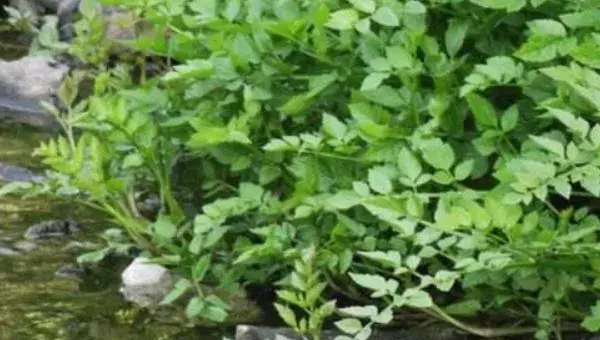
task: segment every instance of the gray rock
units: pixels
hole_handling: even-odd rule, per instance
[[[72,241],[68,243],[67,243],[63,249],[69,251],[82,251],[80,250],[86,251],[97,250],[101,248],[98,244],[86,241],[83,242],[79,241]]]
[[[431,326],[427,327],[406,330],[388,330],[384,331],[374,330],[372,335],[368,338],[371,340],[429,340],[433,339],[438,340],[460,340],[465,339],[464,334],[460,334],[453,328],[446,326]],[[280,328],[266,327],[247,325],[239,325],[236,329],[235,340],[303,340],[303,338],[288,328]],[[337,336],[342,335],[339,331],[327,330],[323,332],[322,340],[334,340]]]
[[[168,269],[160,265],[151,263],[148,259],[142,257],[138,257],[121,273],[122,285],[120,291],[126,300],[134,303],[142,307],[151,309],[155,308],[158,304],[170,291],[173,285],[173,279]]]
[[[38,102],[47,101],[53,103],[57,92],[64,78],[70,69],[65,65],[44,57],[36,57],[31,56],[12,61],[6,61],[0,60],[0,118],[41,127],[57,128],[53,117],[44,110]]]
[[[31,240],[36,239],[65,236],[74,234],[81,230],[81,226],[78,222],[70,220],[48,220],[29,227],[26,231],[24,237]]]
[[[0,247],[0,256],[14,256],[19,254],[18,252],[13,249],[5,247]]]
[[[19,241],[15,243],[14,242],[13,247],[14,249],[25,252],[29,252],[34,250],[38,248],[38,245],[33,242],[27,241]]]
[[[28,169],[8,164],[4,164],[0,162],[0,181],[10,182],[19,181],[41,181],[44,177],[40,175],[36,174]]]
[[[64,265],[57,269],[56,273],[55,271],[55,276],[66,279],[80,279],[85,273],[85,269],[79,267],[75,265]]]

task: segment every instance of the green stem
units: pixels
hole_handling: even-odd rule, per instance
[[[435,305],[428,310],[423,310],[428,314],[451,324],[461,330],[481,337],[488,338],[512,336],[534,333],[539,329],[535,327],[507,328],[482,328],[466,324],[447,314],[436,305]]]

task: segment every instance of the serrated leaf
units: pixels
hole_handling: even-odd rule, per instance
[[[389,77],[389,74],[387,73],[373,72],[375,73],[370,73],[363,81],[360,89],[361,91],[374,89],[380,86],[383,81],[384,80]]]
[[[344,9],[331,13],[329,19],[325,25],[326,26],[332,29],[339,30],[352,30],[355,24],[360,20],[359,13],[354,9]]]
[[[407,104],[407,102],[399,90],[387,85],[382,85],[375,89],[361,91],[361,92],[365,98],[377,104],[385,106],[391,108],[398,108],[403,106]]]
[[[406,266],[412,270],[416,270],[418,266],[419,266],[421,262],[421,258],[415,255],[412,255],[408,256],[405,263],[406,263]]]
[[[393,311],[391,307],[388,307],[383,310],[378,314],[370,318],[373,322],[385,325],[389,324],[393,319],[394,317]]]
[[[208,254],[203,256],[197,261],[192,270],[192,277],[198,282],[202,280],[206,274],[210,267],[211,261],[211,255]]]
[[[358,254],[362,256],[372,260],[378,262],[387,267],[395,268],[396,267],[401,266],[401,254],[397,251],[389,251],[385,252],[379,251],[372,251],[370,252],[358,252]]]
[[[354,27],[359,32],[365,34],[369,32],[370,32],[370,30],[371,20],[368,18],[363,18],[356,23]]]
[[[479,129],[483,130],[491,128],[494,129],[498,127],[498,122],[495,108],[487,99],[477,94],[473,93],[470,93],[465,96],[470,109],[474,116]]]
[[[426,162],[432,166],[437,169],[445,170],[449,170],[454,163],[455,159],[454,151],[450,145],[442,142],[439,138],[434,140],[430,141],[423,145],[423,157]]]
[[[398,168],[402,174],[406,176],[410,180],[414,182],[422,173],[422,167],[419,161],[407,148],[403,148],[399,153],[398,162]]]
[[[546,19],[539,19],[533,20],[528,22],[527,24],[532,33],[536,35],[540,35],[559,36],[563,37],[567,35],[565,27],[559,22],[554,20]]]
[[[318,311],[321,317],[327,317],[331,315],[335,312],[336,308],[336,300],[332,300],[320,306]]]
[[[201,314],[202,317],[210,321],[218,323],[221,323],[227,319],[228,315],[228,313],[226,309],[221,306],[214,305],[208,304],[204,309]]]
[[[368,13],[372,13],[374,12],[376,8],[376,4],[375,0],[348,0],[349,3],[353,5],[354,8],[362,12]]]
[[[362,287],[370,289],[376,291],[385,290],[387,286],[386,281],[382,276],[369,274],[359,274],[349,273],[350,276],[355,283]]]
[[[298,323],[295,314],[290,308],[286,306],[281,304],[275,303],[274,306],[278,314],[287,325],[293,328],[297,328],[298,327]]]
[[[393,188],[392,183],[387,173],[383,169],[379,168],[375,168],[370,170],[369,169],[368,178],[368,183],[372,190],[380,194],[385,195],[390,194]]]
[[[338,192],[327,200],[327,204],[332,207],[339,210],[345,210],[355,206],[361,203],[362,201],[361,197],[353,191],[348,190],[344,190]]]
[[[185,313],[188,318],[194,318],[200,315],[205,307],[206,305],[198,296],[191,298],[186,307]]]
[[[563,14],[559,16],[563,23],[571,29],[575,29],[585,27],[596,27],[600,26],[598,19],[600,16],[600,9],[589,9],[578,12]]]
[[[394,10],[387,6],[383,6],[379,8],[372,14],[371,19],[376,22],[382,25],[392,27],[396,27],[400,25],[400,21]]]
[[[445,33],[445,42],[446,50],[449,56],[454,57],[458,52],[463,45],[467,32],[469,28],[469,22],[465,20],[457,19],[451,19],[449,26]]]
[[[413,58],[407,49],[402,46],[398,45],[393,45],[395,46],[390,46],[386,48],[386,55],[389,65],[397,69],[405,69],[409,68],[413,66]]]
[[[527,0],[470,0],[471,2],[480,6],[492,9],[503,9],[509,12],[513,12],[518,11],[527,5]]]
[[[501,123],[502,131],[507,132],[509,132],[513,130],[517,125],[519,117],[519,110],[517,105],[514,105],[505,111],[501,119]]]
[[[190,281],[186,279],[179,279],[173,288],[163,299],[159,304],[162,305],[168,305],[172,303],[178,299],[191,289],[192,285]]]
[[[579,117],[575,117],[572,113],[561,109],[549,108],[548,112],[573,132],[577,134],[581,138],[585,138],[589,132],[590,126],[588,122],[584,119]]]
[[[378,314],[378,310],[376,306],[368,305],[370,306],[356,306],[341,308],[339,310],[340,313],[354,317],[359,318],[369,318]]]
[[[564,153],[565,149],[563,145],[559,142],[545,137],[538,136],[534,136],[530,135],[530,139],[536,143],[536,144],[545,149],[553,153],[562,158],[564,158]]]
[[[433,281],[437,289],[444,292],[449,292],[452,287],[458,278],[460,277],[458,273],[445,270],[439,270],[435,275]]]
[[[419,308],[428,308],[433,306],[433,301],[428,293],[422,290],[417,289],[413,288],[409,288],[402,294],[405,299],[405,304],[412,307]]]
[[[325,113],[323,116],[323,120],[322,125],[324,132],[330,136],[340,140],[345,136],[347,132],[347,128],[345,124],[341,122],[338,118],[332,115]]]
[[[593,68],[600,69],[600,35],[596,34],[592,36],[587,38],[574,49],[570,52],[570,56],[574,58],[577,61],[583,64]]]
[[[464,161],[457,165],[454,171],[454,175],[455,179],[461,181],[465,179],[470,176],[473,171],[475,163],[475,161],[471,159],[469,159]]]
[[[363,329],[362,324],[359,319],[351,318],[345,318],[334,323],[337,328],[344,332],[348,334],[354,335],[358,333]]]
[[[175,236],[177,232],[177,228],[170,219],[169,216],[161,214],[157,219],[153,227],[156,234],[163,238],[167,238],[167,239],[171,238]]]
[[[575,47],[576,41],[573,37],[564,37],[552,35],[532,35],[514,54],[514,56],[528,62],[548,62],[560,56],[568,53]]]
[[[582,327],[587,330],[591,332],[595,332],[600,331],[600,302],[599,300],[591,309],[591,313],[587,316],[584,319],[581,324]]]
[[[300,305],[303,303],[298,295],[298,294],[291,291],[285,290],[277,290],[276,293],[278,298],[286,302],[296,305]]]

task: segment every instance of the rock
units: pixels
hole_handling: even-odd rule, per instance
[[[88,251],[97,250],[101,248],[98,244],[86,241],[84,242],[76,241],[72,241],[68,243],[67,243],[63,249],[67,251]]]
[[[75,265],[69,264],[71,265],[66,265],[59,267],[55,273],[55,277],[56,276],[60,278],[71,279],[80,279],[86,272],[84,268],[79,267]]]
[[[430,326],[426,327],[404,330],[385,330],[387,331],[374,330],[372,335],[368,338],[371,340],[428,340],[432,339],[441,340],[460,340],[465,339],[464,334],[460,334],[453,328],[446,326]],[[244,325],[239,325],[236,329],[235,340],[302,340],[303,338],[288,328],[279,328]],[[342,333],[331,330],[327,330],[323,332],[322,340],[333,340]]]
[[[30,56],[12,61],[0,60],[0,118],[45,128],[57,128],[53,117],[44,110],[38,102],[47,101],[53,103],[57,92],[64,78],[69,70],[68,66],[47,58]]]
[[[29,252],[34,250],[37,249],[38,245],[33,242],[27,241],[19,241],[14,244],[13,243],[13,248],[17,250],[25,252]]]
[[[14,256],[19,254],[18,252],[13,249],[5,247],[0,247],[0,256]]]
[[[62,221],[56,220],[51,220],[47,221],[44,221],[28,228],[24,236],[27,239],[35,239],[55,237],[70,235],[74,234],[80,230],[81,226],[78,222],[71,220],[66,220]]]
[[[121,273],[122,285],[120,291],[126,300],[134,303],[142,307],[151,309],[155,308],[158,304],[171,290],[173,283],[172,277],[168,269],[160,265],[151,263],[148,259],[142,257],[138,257]]]
[[[34,173],[28,169],[8,164],[4,164],[0,162],[0,181],[10,182],[21,181],[41,181],[44,177],[40,175]]]

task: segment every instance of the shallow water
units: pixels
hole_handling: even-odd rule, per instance
[[[162,325],[144,316],[122,300],[118,292],[118,273],[105,273],[84,281],[56,278],[55,271],[62,265],[74,263],[76,252],[66,246],[72,241],[101,243],[98,234],[108,226],[99,215],[73,206],[67,203],[51,202],[41,199],[22,200],[13,198],[0,198],[0,248],[10,248],[16,242],[23,240],[23,233],[27,227],[40,221],[55,218],[73,218],[85,225],[85,230],[73,237],[67,237],[37,243],[38,248],[30,252],[16,255],[0,255],[0,339],[20,340],[39,339],[59,340],[66,339],[129,339],[133,340],[152,339],[222,339],[220,335],[209,330],[182,332],[183,327],[176,325]],[[0,127],[0,162],[36,169],[39,165],[30,156],[31,152],[46,135],[21,128],[4,128]]]

